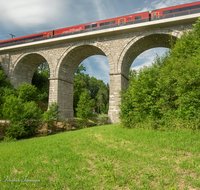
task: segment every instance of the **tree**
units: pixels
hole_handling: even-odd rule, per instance
[[[101,80],[99,80],[93,77],[89,77],[89,75],[88,74],[84,74],[83,71],[86,71],[86,68],[81,64],[76,70],[74,78],[74,85],[73,100],[73,105],[75,112],[75,116],[76,114],[76,110],[78,102],[79,102],[81,93],[85,91],[85,89],[87,89],[91,97],[92,100],[93,98],[93,105],[91,106],[98,108],[98,112],[107,113],[108,111],[109,93],[109,87],[108,83],[107,85]]]
[[[6,133],[5,131],[6,136],[8,136],[14,138],[18,138],[33,135],[40,125],[41,113],[42,113],[35,102],[33,101],[26,102],[22,99],[13,95],[11,95],[7,97],[5,102],[3,106],[2,112],[4,119],[10,120],[11,124],[6,129]]]
[[[46,104],[48,103],[49,87],[49,83],[50,71],[49,66],[47,62],[46,62],[42,64],[36,69],[36,70],[33,76],[32,83],[32,85],[36,86],[38,90],[38,94],[40,100],[44,102]]]
[[[89,118],[91,114],[91,110],[92,104],[91,97],[87,89],[85,89],[84,92],[81,93],[80,99],[77,106],[76,110],[77,112],[77,116],[82,119],[82,124],[86,127],[87,127],[88,121]]]
[[[2,118],[3,120],[2,109],[3,105],[5,101],[5,98],[9,95],[16,92],[16,91],[11,84],[10,81],[7,80],[3,70],[1,66],[1,62],[0,65],[0,119]]]
[[[104,113],[104,114],[108,113],[108,109],[109,95],[109,87],[108,83],[107,86],[105,83],[101,83],[101,85],[96,96],[97,100],[98,112],[100,113]]]
[[[17,90],[13,88],[9,81],[7,81],[3,71],[0,67],[0,118],[10,120],[10,125],[6,128],[5,133],[7,137],[16,138],[20,138],[29,136],[34,134],[40,127],[42,123],[42,111],[38,106],[36,102],[41,98],[38,95],[38,89],[34,85],[30,85],[25,83],[19,85]],[[58,106],[51,105],[47,113],[44,113],[49,122],[53,121],[54,123],[56,117],[58,119]]]
[[[84,64],[82,64],[78,66],[75,72],[75,74],[79,74],[83,72],[81,71],[86,71],[86,68],[82,65]]]
[[[43,120],[47,125],[48,130],[50,130],[54,132],[55,130],[56,132],[57,127],[57,123],[59,119],[59,113],[58,108],[59,108],[57,104],[58,103],[53,103],[49,105],[49,111],[48,109],[45,113],[44,111],[43,118]]]
[[[20,84],[19,83],[18,88],[17,93],[18,91],[18,97],[25,102],[30,101],[37,101],[38,99],[38,94],[37,89],[34,85],[30,85],[27,83],[22,83],[24,84]]]

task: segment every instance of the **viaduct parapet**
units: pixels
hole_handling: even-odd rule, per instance
[[[110,66],[110,71],[108,71],[110,78],[109,111],[108,115],[110,123],[119,123],[119,111],[120,97],[119,93],[123,87],[128,85],[129,77],[129,70],[133,61],[143,52],[151,48],[160,47],[165,47],[170,48],[169,40],[172,36],[175,39],[181,36],[185,30],[190,30],[194,27],[192,26],[200,15],[199,14],[190,15],[172,18],[125,26],[90,32],[52,39],[2,48],[0,48],[0,61],[5,73],[16,89],[23,81],[31,84],[33,75],[38,66],[44,62],[48,62],[50,69],[50,73],[49,104],[56,101],[59,106],[60,115],[72,121],[74,116],[73,105],[73,81],[75,70],[82,61],[93,55],[102,55],[108,58]]]

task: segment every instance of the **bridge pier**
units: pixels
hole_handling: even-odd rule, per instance
[[[68,118],[69,121],[71,121],[74,119],[73,102],[73,83],[56,78],[50,78],[49,99],[49,105],[54,102],[55,102],[58,104],[59,108],[59,112],[60,120],[64,120],[64,119]]]
[[[110,88],[109,101],[109,105],[108,118],[109,118],[108,122],[111,123],[118,123],[120,122],[119,115],[120,110],[119,106],[121,103],[120,92],[125,88],[128,86],[128,77],[121,73],[110,73]]]

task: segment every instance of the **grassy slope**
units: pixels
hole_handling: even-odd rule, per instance
[[[78,189],[76,190],[85,189],[167,189],[171,186],[171,189],[200,189],[200,133],[194,132],[164,132],[150,131],[138,129],[123,129],[116,125],[109,125],[105,126],[96,127],[54,135],[46,137],[36,138],[7,143],[0,143],[0,189]],[[26,175],[28,180],[40,180],[40,182],[22,182]],[[19,180],[19,182],[5,182],[5,176],[8,176],[6,180]]]

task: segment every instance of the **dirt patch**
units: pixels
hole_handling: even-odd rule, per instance
[[[44,134],[45,133],[49,134],[57,132],[66,131],[76,130],[77,129],[76,127],[76,123],[75,121],[71,121],[66,124],[66,125],[62,122],[58,122],[53,125],[57,126],[55,127],[55,131],[54,132],[48,129],[48,128],[47,124],[44,124],[40,130],[38,130],[39,135],[40,134]]]

